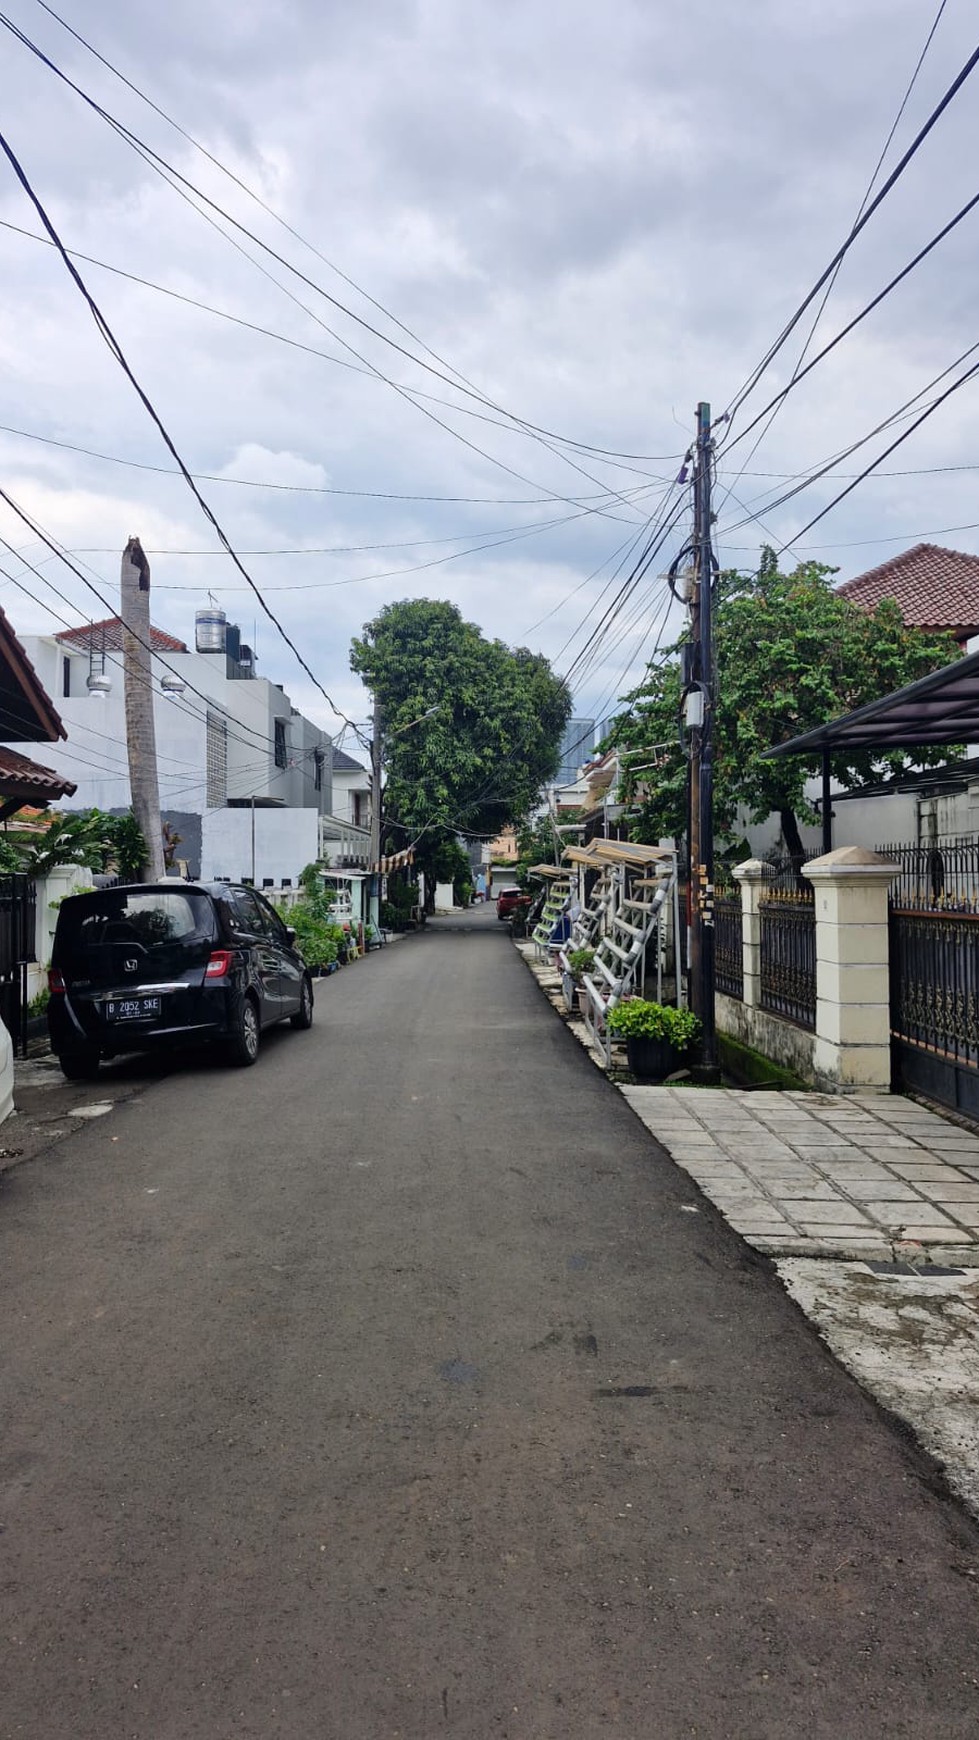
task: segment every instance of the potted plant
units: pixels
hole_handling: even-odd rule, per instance
[[[629,1068],[638,1077],[654,1080],[662,1080],[681,1066],[684,1053],[700,1037],[701,1023],[691,1010],[675,1008],[639,998],[630,998],[616,1005],[608,1014],[607,1023],[610,1032],[625,1039]]]
[[[566,959],[574,985],[576,1002],[580,1013],[584,1013],[587,1001],[587,991],[584,985],[584,976],[593,968],[595,960],[595,949],[588,947],[581,947],[568,952]]]

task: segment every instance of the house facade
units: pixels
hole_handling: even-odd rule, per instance
[[[853,794],[833,789],[833,846],[904,844],[952,837],[974,839],[979,835],[979,765],[973,745],[967,763],[921,774],[913,771]],[[963,653],[979,650],[979,556],[922,542],[838,586],[836,591],[857,608],[870,612],[887,599],[896,604],[905,623],[925,633],[948,633]],[[777,847],[781,832],[775,814],[754,825],[742,812],[740,829],[755,856],[762,856]],[[807,852],[821,849],[821,827],[801,825],[800,834]],[[818,802],[822,784],[816,778],[806,785],[810,801]]]
[[[252,654],[233,625],[215,621],[218,611],[198,614],[195,650],[159,629],[151,629],[151,666],[161,812],[165,824],[181,838],[176,853],[193,876],[247,876],[260,882],[294,877],[319,854],[319,818],[332,809],[332,743],[328,734],[294,708],[283,686],[258,675]],[[22,642],[42,684],[56,697],[65,735],[59,766],[75,787],[63,806],[119,812],[130,804],[121,621],[114,619],[51,635],[26,635]]]

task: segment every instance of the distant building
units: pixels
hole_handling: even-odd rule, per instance
[[[320,820],[320,858],[341,869],[366,868],[370,865],[371,811],[371,775],[363,765],[343,750],[333,747],[332,814],[322,816]]]
[[[553,783],[563,785],[574,782],[579,768],[591,759],[595,741],[595,721],[586,719],[571,719],[566,726],[560,749],[560,763]]]
[[[162,819],[181,837],[176,853],[193,876],[244,878],[278,883],[295,877],[318,853],[318,819],[332,809],[332,743],[329,735],[295,709],[282,686],[257,675],[253,655],[221,611],[198,612],[196,652],[170,634],[151,628],[153,702]],[[59,753],[59,770],[75,785],[60,807],[125,811],[131,802],[127,746],[121,621],[117,618],[50,635],[25,635],[22,642],[41,682],[57,700],[66,741]]]

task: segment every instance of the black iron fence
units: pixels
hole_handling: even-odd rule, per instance
[[[891,1023],[893,1036],[973,1067],[979,1067],[979,913],[893,911],[890,923],[891,949]]]
[[[742,902],[740,885],[729,883],[721,874],[716,883],[714,907],[715,927],[715,981],[717,990],[739,1000],[743,999]]]
[[[816,1021],[816,942],[814,889],[801,875],[799,862],[787,859],[773,860],[766,865],[766,883],[760,901],[760,1007],[813,1031]]]
[[[921,911],[892,909],[890,920],[890,998],[894,1086],[915,1090],[952,1106],[974,1118],[979,1116],[979,913],[968,911]]]
[[[878,855],[899,865],[899,875],[891,886],[890,901],[892,908],[907,911],[979,912],[979,841],[937,840],[928,844],[887,844],[874,847]]]
[[[36,959],[35,944],[36,918],[36,884],[27,875],[13,874],[0,877],[0,1017],[10,1033],[16,1049],[26,1056],[27,1040],[27,964]]]

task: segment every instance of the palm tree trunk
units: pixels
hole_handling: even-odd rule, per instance
[[[146,844],[147,857],[142,876],[144,883],[163,880],[164,866],[155,737],[150,639],[150,568],[138,539],[131,538],[123,553],[121,567],[121,614],[123,633],[125,704],[132,807]]]

